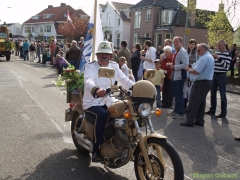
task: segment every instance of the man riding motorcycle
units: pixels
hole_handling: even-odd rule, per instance
[[[108,41],[102,41],[99,45],[98,49],[96,53],[98,59],[89,63],[85,65],[84,78],[84,89],[83,104],[83,108],[87,114],[96,120],[95,126],[94,137],[94,142],[92,154],[92,161],[95,162],[100,161],[102,158],[99,151],[99,146],[104,143],[103,134],[104,134],[104,130],[108,115],[107,108],[113,104],[115,100],[116,101],[114,97],[106,96],[107,94],[106,89],[110,88],[112,84],[111,83],[116,81],[120,82],[124,89],[130,89],[134,83],[128,78],[124,74],[119,68],[119,65],[111,60],[112,56],[112,50],[111,45]],[[115,76],[111,79],[98,77],[98,71],[100,67],[107,67],[115,69]]]

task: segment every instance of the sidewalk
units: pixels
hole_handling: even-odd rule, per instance
[[[227,84],[226,88],[226,92],[235,94],[239,94],[240,96],[240,86],[235,85],[231,84]]]

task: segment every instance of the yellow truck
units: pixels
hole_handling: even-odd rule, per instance
[[[12,38],[11,32],[10,34],[7,28],[8,27],[0,26],[0,27],[0,57],[6,56],[6,60],[8,61],[10,60],[11,52],[14,43],[10,41],[10,39],[8,38]]]

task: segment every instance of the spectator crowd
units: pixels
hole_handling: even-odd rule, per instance
[[[228,46],[224,40],[218,40],[216,48],[210,47],[204,43],[199,43],[194,39],[190,39],[188,43],[188,48],[184,50],[182,37],[177,36],[172,39],[166,39],[164,42],[164,47],[159,46],[156,51],[150,40],[146,40],[143,46],[137,43],[129,50],[127,41],[121,41],[121,51],[112,46],[113,55],[112,60],[119,64],[119,67],[127,77],[133,81],[138,81],[144,79],[144,75],[145,69],[155,69],[155,75],[149,79],[145,79],[153,83],[156,88],[156,108],[170,108],[174,104],[174,109],[168,112],[168,116],[170,116],[174,119],[185,119],[180,125],[189,127],[200,126],[204,126],[204,114],[215,116],[217,105],[217,90],[219,89],[220,93],[221,107],[221,113],[215,118],[225,118],[227,115],[227,98],[226,94],[227,74],[227,70],[231,71],[231,77],[234,77],[234,71],[237,61],[238,55],[238,51],[234,43],[229,51]],[[16,49],[15,54],[25,61],[33,62],[37,59],[37,63],[48,64],[55,66],[59,74],[63,73],[63,68],[68,66],[68,63],[72,64],[78,71],[84,45],[84,39],[80,38],[78,42],[74,40],[70,43],[62,44],[53,40],[49,43],[46,41],[34,40],[36,41],[20,40],[15,42]],[[206,98],[209,91],[211,95],[210,101],[211,105],[210,109],[205,112]],[[240,141],[240,137],[235,139]],[[240,71],[240,65],[237,70]]]

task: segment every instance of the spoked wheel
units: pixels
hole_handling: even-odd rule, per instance
[[[79,131],[79,129],[82,123],[82,119],[78,118],[79,114],[80,113],[74,112],[74,114],[72,118],[71,129],[72,138],[75,146],[80,153],[88,153],[88,151],[78,144],[77,140],[75,136],[74,131]]]
[[[147,142],[148,148],[148,153],[151,165],[152,165],[153,173],[149,173],[146,167],[143,156],[139,148],[136,150],[134,164],[135,171],[136,177],[139,180],[157,180],[161,179],[168,180],[183,180],[184,178],[184,172],[182,163],[180,158],[174,147],[165,139],[151,138],[149,138]]]

